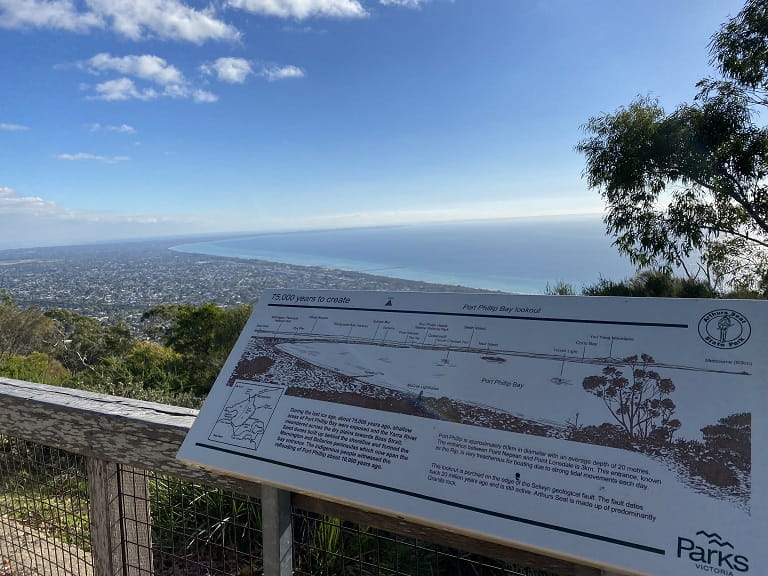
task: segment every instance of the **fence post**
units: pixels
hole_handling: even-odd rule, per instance
[[[123,545],[125,552],[126,576],[145,576],[154,574],[151,532],[150,499],[149,488],[145,471],[124,465],[120,465],[119,487],[120,495],[120,502],[122,513]]]
[[[118,465],[95,458],[89,457],[86,461],[88,490],[90,506],[90,525],[92,554],[95,576],[115,576],[124,574],[124,562],[120,524],[120,514],[119,469]]]
[[[96,576],[133,576],[153,574],[151,539],[151,522],[149,512],[149,495],[145,472],[129,467],[94,458],[87,458],[87,476],[90,506],[92,557]]]
[[[293,541],[291,511],[291,492],[262,484],[261,492],[262,528],[264,576],[290,576],[293,571],[292,547]]]

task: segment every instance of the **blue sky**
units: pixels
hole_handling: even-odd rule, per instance
[[[706,43],[722,22],[737,13],[743,3],[724,0],[229,0],[0,0],[0,248],[177,234],[347,226],[442,220],[601,212],[602,202],[582,181],[583,159],[572,149],[583,135],[581,125],[592,115],[613,111],[640,94],[656,95],[667,109],[693,98],[695,82],[710,73]]]

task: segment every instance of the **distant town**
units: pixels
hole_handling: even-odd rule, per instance
[[[213,302],[221,306],[254,303],[263,289],[270,288],[286,288],[436,291],[480,291],[475,289],[413,281],[319,267],[299,266],[255,260],[239,259],[183,253],[169,250],[173,246],[190,241],[186,238],[93,245],[4,250],[0,252],[0,289],[8,292],[17,306],[43,309],[62,308],[93,317],[105,323],[125,322],[135,327],[145,311],[159,304],[197,304]]]

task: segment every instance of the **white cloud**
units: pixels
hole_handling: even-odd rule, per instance
[[[305,76],[304,71],[299,67],[291,65],[286,65],[284,66],[265,66],[260,73],[260,75],[265,77],[269,81],[274,81],[287,79],[302,78]]]
[[[43,213],[48,213],[55,208],[55,204],[51,202],[47,202],[38,197],[22,197],[18,195],[17,191],[9,187],[0,187],[0,214],[15,214],[24,213],[36,215]]]
[[[57,159],[69,161],[96,161],[109,164],[114,164],[129,160],[129,157],[123,156],[104,156],[81,152],[74,154],[59,154],[53,157]]]
[[[128,134],[134,134],[136,131],[134,127],[130,125],[126,124],[116,125],[102,125],[98,123],[90,124],[90,132],[108,132]]]
[[[198,44],[208,40],[234,40],[240,37],[239,32],[232,26],[216,18],[214,10],[210,8],[201,11],[190,7],[178,0],[87,0],[87,4],[97,13],[103,15],[111,23],[114,30],[120,34],[134,40],[142,39],[148,36],[155,36],[161,38],[191,41]]]
[[[282,29],[287,32],[300,33],[309,34],[313,33],[318,34],[327,34],[328,30],[325,28],[317,28],[310,26],[306,25],[298,26],[289,25],[285,25]]]
[[[240,58],[220,58],[215,61],[203,64],[200,69],[203,74],[215,76],[220,81],[235,84],[243,84],[249,75],[253,75],[265,78],[270,81],[304,77],[305,73],[301,68],[291,65],[262,64],[255,70],[248,60]]]
[[[418,8],[422,5],[430,1],[431,0],[379,0],[380,4],[385,5],[390,5],[401,6],[411,8]]]
[[[151,38],[188,41],[199,44],[209,40],[237,40],[241,35],[236,28],[217,18],[213,8],[198,10],[187,5],[181,0],[86,0],[81,4],[68,0],[0,0],[0,28],[25,28],[30,27],[60,29],[76,32],[86,32],[92,29],[108,29],[132,40]]]
[[[243,84],[248,76],[253,74],[253,70],[248,60],[242,58],[222,57],[210,63],[203,64],[200,68],[203,73],[207,75],[215,75],[220,82]]]
[[[36,196],[22,196],[12,188],[0,186],[0,227],[5,232],[0,239],[0,249],[22,247],[75,244],[116,239],[123,239],[197,232],[211,228],[204,218],[169,217],[162,215],[91,211],[70,209]]]
[[[191,94],[192,98],[195,102],[202,103],[212,103],[218,101],[218,97],[214,94],[210,92],[204,90],[198,89],[194,89]]]
[[[85,61],[78,63],[78,67],[96,75],[100,75],[112,72],[120,73],[122,77],[108,80],[97,84],[93,87],[86,85],[82,88],[86,90],[94,89],[89,99],[111,101],[141,100],[146,101],[162,98],[190,99],[198,103],[210,103],[218,101],[218,97],[211,92],[192,85],[181,71],[161,57],[146,54],[142,55],[114,56],[108,53],[100,53]],[[248,60],[242,58],[224,57],[200,66],[200,71],[206,75],[213,75],[220,81],[230,83],[244,83],[249,75],[256,75],[271,81],[305,77],[305,72],[297,66],[265,64],[255,71]],[[97,124],[91,127],[92,131],[107,129]],[[111,127],[112,131],[132,131],[121,127]],[[137,84],[137,80],[145,85]]]
[[[108,53],[100,53],[89,59],[85,64],[88,70],[94,73],[99,73],[109,71],[114,71],[124,75],[130,75],[164,85],[184,83],[184,78],[181,72],[162,58],[152,55],[132,55],[120,57],[113,56]]]
[[[6,123],[0,123],[0,131],[24,131],[30,129],[26,126],[18,124]]]
[[[133,81],[128,78],[120,78],[97,84],[95,88],[97,95],[92,97],[93,99],[109,101],[121,101],[134,99],[141,100],[151,100],[158,97],[158,92],[152,88],[138,89]]]
[[[304,19],[312,17],[358,18],[367,16],[367,12],[359,0],[229,0],[228,5],[254,13],[283,18],[289,18]]]
[[[131,55],[119,57],[106,53],[100,53],[86,61],[79,63],[79,66],[96,75],[112,72],[116,72],[125,76],[97,84],[94,88],[95,94],[90,96],[91,99],[110,101],[141,100],[148,101],[163,97],[175,99],[191,99],[196,102],[203,103],[215,102],[218,98],[210,92],[193,87],[180,71],[164,59],[154,55]],[[134,79],[148,83],[152,83],[158,87],[137,85]]]
[[[93,11],[79,11],[72,0],[0,0],[0,28],[23,28],[32,27],[61,29],[74,32],[84,32],[92,28],[101,28],[104,24],[102,18]]]

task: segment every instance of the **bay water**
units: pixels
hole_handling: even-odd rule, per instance
[[[212,241],[185,244],[173,247],[175,251],[236,258],[255,259],[292,264],[354,271],[391,277],[517,293],[541,294],[560,281],[570,284],[577,290],[602,278],[620,280],[633,276],[634,268],[625,257],[620,256],[605,233],[601,218],[596,216],[525,218],[301,231],[257,233]]]

